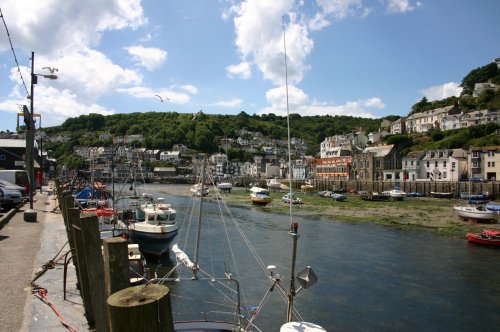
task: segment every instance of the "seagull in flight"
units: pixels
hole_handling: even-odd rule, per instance
[[[203,111],[201,109],[198,113],[194,114],[193,115],[192,119],[190,120],[195,121],[196,120],[198,115],[202,114]]]
[[[44,67],[41,69],[46,69],[50,71],[51,74],[53,74],[53,73],[58,71],[58,68],[54,67]]]
[[[164,100],[170,100],[170,99],[166,97],[164,98],[163,98],[159,95],[154,95],[156,96],[161,100],[159,101],[164,102]]]

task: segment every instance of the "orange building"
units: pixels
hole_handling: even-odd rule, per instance
[[[349,180],[349,170],[351,166],[352,162],[352,156],[337,156],[339,157],[324,158],[320,159],[316,159],[316,177],[323,178],[334,178],[340,180]]]

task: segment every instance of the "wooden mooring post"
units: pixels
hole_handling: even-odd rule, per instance
[[[128,241],[120,237],[112,237],[104,239],[103,243],[104,273],[105,289],[107,297],[114,293],[130,286],[128,251]]]
[[[127,288],[119,291],[111,295],[107,301],[109,309],[111,324],[111,331],[117,332],[154,331],[174,332],[173,318],[171,306],[169,290],[167,286],[156,284],[147,284]]]
[[[88,322],[91,327],[95,327],[97,331],[109,331],[109,324],[104,283],[104,269],[99,228],[97,216],[94,215],[81,217],[79,208],[71,208],[67,209],[68,217],[71,227],[75,244],[76,257],[78,264],[78,279],[85,310],[85,314]]]

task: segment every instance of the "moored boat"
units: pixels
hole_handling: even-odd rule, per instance
[[[228,182],[221,182],[216,185],[217,188],[225,192],[230,192],[233,187],[232,183]]]
[[[203,189],[201,189],[202,187],[202,185],[198,183],[199,184],[195,184],[190,187],[190,192],[194,194],[192,195],[199,196],[201,195],[201,192],[203,192],[203,196],[207,196],[209,193],[209,187],[206,185],[203,186]]]
[[[343,194],[337,193],[333,192],[335,193],[332,193],[330,197],[335,201],[345,201],[347,198],[347,196]]]
[[[389,195],[393,200],[397,200],[399,201],[404,199],[407,195],[405,192],[399,189],[391,189],[393,190],[385,191],[382,193],[385,195]]]
[[[498,231],[484,230],[483,232],[478,234],[474,233],[468,233],[467,232],[466,237],[470,243],[471,242],[484,245],[493,246],[500,246],[500,231]]]
[[[282,201],[285,203],[290,204],[302,204],[304,203],[302,199],[290,193],[288,193],[282,197]]]
[[[500,203],[489,203],[485,205],[485,208],[488,210],[493,211],[499,213],[500,213]]]
[[[452,207],[460,219],[467,220],[471,220],[477,222],[496,221],[498,215],[496,212],[484,209],[480,205],[476,206],[466,206],[456,205]]]
[[[437,198],[451,198],[453,197],[453,193],[451,192],[433,192],[431,191],[430,193],[432,197]]]
[[[376,192],[369,192],[361,191],[357,193],[362,200],[371,201],[387,201],[390,199],[390,195],[382,193]]]
[[[119,221],[122,229],[127,229],[130,235],[130,240],[138,244],[140,250],[143,254],[158,257],[165,255],[169,249],[169,245],[177,233],[178,227],[176,220],[176,211],[172,208],[170,204],[165,203],[162,198],[158,198],[156,202],[150,201],[145,204],[135,204],[132,210],[127,210],[122,213],[123,220]]]
[[[267,189],[258,187],[254,187],[250,188],[250,199],[253,205],[260,205],[264,206],[267,205],[272,202],[272,198],[268,195],[269,191]]]

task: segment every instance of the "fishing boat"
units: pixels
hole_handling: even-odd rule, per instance
[[[107,207],[108,205],[109,194],[106,190],[106,186],[100,183],[96,183],[93,185],[88,184],[82,188],[78,192],[74,194],[75,201],[75,205],[81,209],[94,207],[99,206],[103,207]]]
[[[496,222],[498,215],[496,212],[484,209],[483,207],[479,205],[475,206],[465,205],[464,206],[460,205],[454,205],[453,208],[456,213],[460,219],[465,220],[469,220],[477,222],[492,222],[492,221]]]
[[[478,234],[474,233],[468,233],[467,232],[466,237],[470,243],[471,242],[483,245],[494,246],[500,246],[500,231],[494,230],[484,230],[483,232]]]
[[[165,203],[163,198],[158,198],[156,202],[150,201],[145,204],[136,205],[132,210],[125,210],[122,215],[126,218],[122,222],[122,229],[128,229],[131,241],[138,244],[141,252],[146,255],[160,257],[166,254],[169,250],[169,246],[178,231],[178,226],[176,220],[176,210],[173,209],[170,204]]]
[[[254,187],[250,188],[250,199],[253,205],[260,205],[264,206],[267,205],[272,202],[272,198],[269,196],[269,192],[267,189],[258,187]]]

